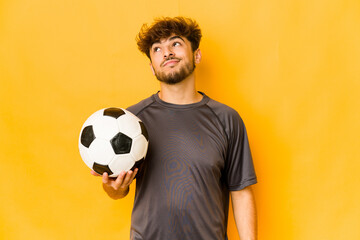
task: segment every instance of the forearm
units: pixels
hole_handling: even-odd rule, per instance
[[[232,202],[235,221],[239,235],[241,240],[257,240],[257,217],[255,201],[253,193],[251,187],[248,187],[239,191],[231,192],[231,196]]]
[[[125,188],[114,189],[112,186],[109,186],[103,183],[103,188],[106,193],[107,193],[109,197],[115,200],[123,198],[129,193],[129,186],[128,186]]]

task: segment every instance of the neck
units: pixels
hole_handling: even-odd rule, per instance
[[[192,74],[179,83],[172,85],[167,84],[162,82],[160,84],[160,91],[158,94],[161,100],[162,100],[169,103],[178,104],[188,104],[195,103],[201,101],[202,97],[200,93],[196,91],[195,84],[195,78],[194,74]]]

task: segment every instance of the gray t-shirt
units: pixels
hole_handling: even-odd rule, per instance
[[[131,239],[138,240],[226,240],[227,223],[229,202],[229,191],[240,190],[257,182],[244,124],[238,113],[232,108],[211,99],[202,92],[203,97],[201,101],[193,104],[181,105],[171,104],[163,101],[155,94],[128,109],[142,120],[146,127],[149,135],[149,146],[146,158],[136,178],[136,190],[131,222]]]

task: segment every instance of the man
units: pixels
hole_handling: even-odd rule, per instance
[[[149,149],[143,166],[138,170],[123,172],[115,179],[111,179],[105,172],[102,177],[104,189],[110,197],[117,199],[125,197],[129,190],[129,186],[136,176],[136,191],[132,216],[131,239],[162,240],[182,240],[186,239],[197,240],[221,240],[226,239],[229,199],[230,194],[232,199],[235,221],[241,240],[257,240],[257,225],[255,205],[251,186],[257,182],[244,124],[237,112],[231,108],[213,100],[203,93],[195,90],[195,68],[202,58],[199,47],[201,32],[196,22],[188,18],[177,17],[157,19],[150,27],[144,24],[137,38],[138,48],[149,57],[151,70],[160,82],[160,91],[128,109],[136,115],[144,122],[149,134]]]

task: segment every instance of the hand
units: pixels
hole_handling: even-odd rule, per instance
[[[129,190],[129,186],[132,182],[136,175],[138,171],[138,167],[133,171],[126,171],[128,172],[123,171],[116,177],[118,178],[110,178],[106,172],[102,175],[102,180],[104,189],[110,197],[115,199],[122,198],[126,196]],[[95,176],[101,176],[101,175],[97,173],[92,170],[91,174]]]
[[[103,174],[102,179],[103,183],[108,186],[113,188],[115,190],[127,189],[128,187],[132,182],[136,175],[138,171],[137,167],[134,171],[134,172],[130,170],[126,172],[124,171],[121,172],[117,177],[118,178],[110,178],[106,172]]]

